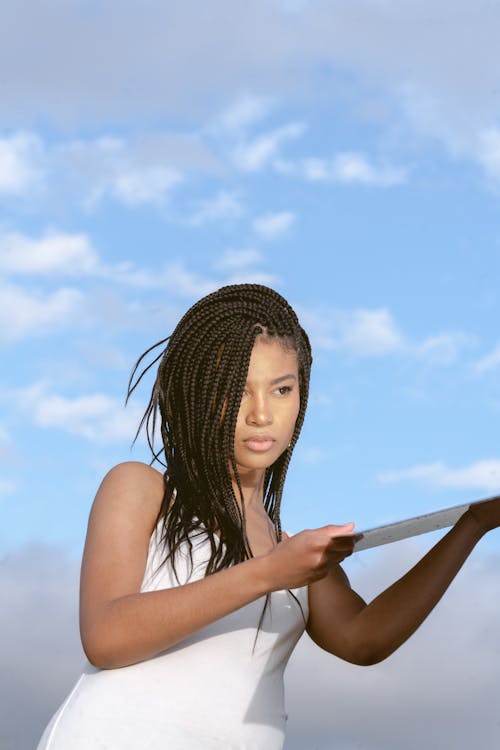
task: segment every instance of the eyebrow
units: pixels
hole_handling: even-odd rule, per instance
[[[271,380],[269,383],[271,385],[275,385],[287,380],[292,380],[296,381],[297,380],[297,376],[292,373],[288,373],[290,374],[287,374]],[[246,381],[246,385],[248,385],[250,381]]]
[[[274,385],[286,380],[292,379],[295,380],[297,379],[295,375],[296,374],[290,373],[272,380],[270,382],[271,385]]]

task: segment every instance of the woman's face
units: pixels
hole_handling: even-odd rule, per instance
[[[297,355],[295,351],[285,348],[278,339],[257,337],[252,352],[247,376],[247,380],[238,415],[234,443],[235,458],[240,477],[256,471],[260,474],[275,461],[287,448],[293,435],[300,404]]]

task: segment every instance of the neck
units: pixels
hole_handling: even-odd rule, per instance
[[[263,505],[263,499],[264,479],[265,473],[261,470],[253,470],[243,471],[239,470],[239,477],[244,500],[246,507],[255,506]],[[234,491],[239,504],[241,502],[239,490],[236,481],[233,480]]]

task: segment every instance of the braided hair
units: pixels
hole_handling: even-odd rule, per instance
[[[252,557],[246,531],[245,505],[234,454],[234,439],[236,424],[254,342],[257,337],[276,338],[286,348],[296,352],[298,362],[300,405],[293,435],[288,449],[266,470],[264,480],[264,506],[275,528],[277,539],[281,540],[280,504],[288,465],[303,423],[307,403],[312,359],[309,339],[288,302],[274,290],[258,284],[228,285],[202,298],[186,312],[171,335],[146,351],[136,363],[129,382],[127,400],[146,372],[159,360],[158,370],[150,400],[137,432],[144,427],[153,458],[164,465],[164,493],[157,520],[162,522],[162,541],[175,570],[175,555],[184,541],[192,550],[192,534],[207,533],[211,546],[211,554],[206,570],[207,575]],[[148,354],[160,346],[164,347],[152,362],[139,372]],[[162,448],[157,451],[154,444],[159,420]],[[232,478],[236,480],[241,502],[237,501]]]

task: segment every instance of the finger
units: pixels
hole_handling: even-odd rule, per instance
[[[357,539],[357,535],[347,535],[343,534],[345,535],[332,537],[329,541],[327,545],[327,550],[334,550],[353,549]]]
[[[348,550],[343,552],[337,551],[328,556],[328,568],[331,570],[335,566],[341,563],[345,559],[353,554],[353,550]]]
[[[349,522],[342,525],[330,525],[323,527],[323,530],[327,532],[332,537],[342,536],[354,534],[354,530],[355,526],[354,522]]]

